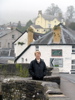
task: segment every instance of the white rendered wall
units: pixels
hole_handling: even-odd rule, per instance
[[[31,46],[21,57],[17,60],[17,63],[29,63],[34,59],[35,59],[34,53],[35,51],[35,46]],[[24,60],[24,62],[22,62],[22,57]],[[27,62],[26,60],[27,58]]]
[[[41,51],[41,57],[45,62],[48,68],[49,66],[50,68],[50,58],[62,58],[63,60],[63,67],[59,67],[59,71],[62,72],[70,72],[71,68],[72,52],[72,46],[70,45],[47,45],[49,46],[45,45],[39,45],[39,51]],[[24,63],[30,63],[31,61],[31,60],[35,59],[34,53],[35,51],[35,46],[34,45],[30,47],[17,61],[17,63],[23,63],[22,60],[23,57],[24,59]],[[51,50],[54,49],[62,49],[62,56],[60,57],[52,57],[51,54]],[[27,62],[26,60],[27,58]]]
[[[27,45],[28,37],[28,33],[27,32],[25,33],[15,42],[14,46],[15,52],[15,56],[17,57],[20,53],[21,55],[22,51],[26,48],[28,44]],[[18,42],[23,42],[25,44],[22,45],[18,44]]]

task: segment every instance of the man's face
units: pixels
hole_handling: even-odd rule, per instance
[[[36,59],[40,59],[41,54],[40,53],[36,53],[35,55]]]

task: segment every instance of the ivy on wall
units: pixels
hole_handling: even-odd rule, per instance
[[[18,75],[21,77],[28,77],[29,76],[29,72],[27,68],[23,68],[21,64],[16,64],[16,68],[18,72]]]
[[[24,45],[26,43],[22,42],[18,42],[18,45]]]

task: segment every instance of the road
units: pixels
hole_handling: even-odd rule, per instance
[[[61,83],[60,86],[61,90],[63,93],[64,94],[72,100],[75,100],[75,74],[60,74],[61,79]]]
[[[68,80],[73,83],[75,83],[75,74],[60,74],[60,76]]]

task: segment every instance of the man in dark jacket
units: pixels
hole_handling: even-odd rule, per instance
[[[36,51],[35,54],[35,59],[31,61],[29,69],[29,73],[31,74],[33,80],[43,80],[43,78],[46,74],[46,72],[47,68],[46,70],[46,66],[45,62],[39,57],[41,56],[41,52],[40,51]]]

